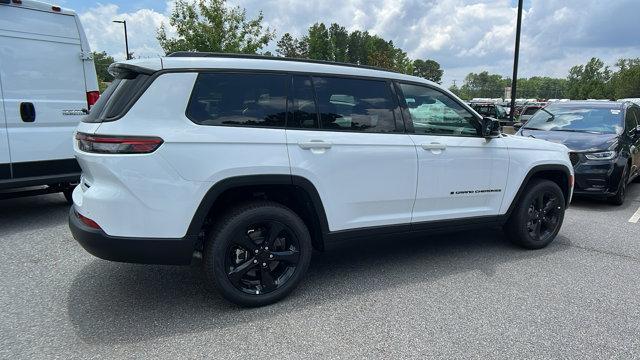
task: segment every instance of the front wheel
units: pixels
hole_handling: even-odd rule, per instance
[[[309,232],[304,222],[291,210],[277,203],[268,201],[256,201],[234,208],[222,219],[217,223],[206,245],[203,263],[208,280],[213,282],[224,298],[239,305],[252,307],[261,306],[276,302],[292,292],[304,275],[310,263],[312,248]]]
[[[555,238],[560,229],[564,218],[565,206],[565,201],[563,193],[559,186],[554,182],[547,180],[535,180],[526,186],[525,192],[520,201],[517,205],[506,225],[505,229],[510,240],[515,243],[523,247],[530,249],[539,249],[544,247],[551,243]]]
[[[617,206],[623,205],[626,197],[628,178],[628,166],[625,166],[615,195],[609,198],[610,203],[614,205],[619,205]]]

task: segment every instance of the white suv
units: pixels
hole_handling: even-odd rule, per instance
[[[552,242],[559,230],[573,190],[573,171],[566,146],[540,140],[499,134],[496,120],[480,116],[457,97],[433,83],[417,77],[353,65],[250,56],[191,53],[177,53],[164,58],[132,60],[112,65],[111,71],[117,78],[76,130],[75,152],[84,174],[74,193],[69,225],[75,238],[89,252],[106,260],[161,264],[189,264],[194,256],[202,256],[205,273],[226,299],[242,305],[257,306],[274,302],[289,294],[302,278],[310,262],[312,248],[320,250],[333,243],[351,238],[404,233],[504,225],[511,240],[527,248],[541,248]]]

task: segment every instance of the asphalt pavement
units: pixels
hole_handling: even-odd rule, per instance
[[[52,358],[193,358],[242,359],[465,358],[593,358],[640,359],[640,223],[628,222],[640,206],[640,184],[631,185],[626,204],[618,207],[599,201],[576,199],[567,212],[563,227],[556,241],[543,250],[529,251],[510,245],[499,230],[476,231],[415,238],[392,238],[357,242],[323,253],[315,253],[307,277],[290,297],[274,305],[256,309],[241,309],[224,301],[215,291],[208,291],[198,267],[151,266],[114,263],[91,257],[73,239],[67,227],[68,206],[60,194],[1,201],[0,211],[0,358],[15,359]]]

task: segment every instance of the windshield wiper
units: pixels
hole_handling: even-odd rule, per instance
[[[575,132],[588,133],[595,134],[601,134],[601,132],[587,130],[569,129],[553,129],[553,128],[549,130],[552,131],[556,131]]]
[[[546,130],[538,128],[530,127],[522,127],[522,129],[531,130],[535,130],[544,131]]]

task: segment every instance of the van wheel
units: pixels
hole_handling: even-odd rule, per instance
[[[539,249],[544,247],[551,243],[555,238],[561,227],[564,218],[565,208],[565,201],[563,193],[557,184],[548,180],[535,180],[528,184],[521,200],[517,205],[512,214],[505,227],[506,233],[511,241],[525,248],[532,249]]]
[[[609,198],[609,202],[614,205],[619,205],[617,206],[623,205],[626,196],[628,179],[628,166],[625,166],[617,191],[615,195]]]
[[[72,194],[75,188],[75,186],[70,186],[65,189],[62,192],[68,204],[72,206],[73,202]]]
[[[225,299],[242,306],[255,307],[273,303],[287,296],[298,284],[304,275],[310,263],[312,248],[309,231],[303,221],[291,210],[277,203],[269,201],[256,201],[234,208],[216,224],[206,244],[203,264],[207,279],[215,285]]]

